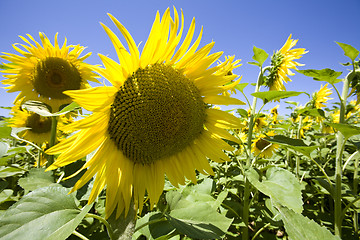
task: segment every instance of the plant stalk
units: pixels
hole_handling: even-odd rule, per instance
[[[52,116],[51,134],[49,144],[49,148],[50,148],[55,145],[56,140],[57,128],[57,116]],[[49,167],[54,161],[54,155],[47,155],[47,162],[46,167]]]
[[[336,154],[335,173],[335,180],[334,203],[334,212],[335,210],[334,219],[334,225],[335,235],[341,237],[341,228],[342,224],[341,213],[342,212],[341,205],[341,199],[342,177],[342,165],[343,151],[343,147],[345,143],[343,134],[339,130],[337,133],[337,150]],[[339,123],[345,123],[345,116],[346,104],[348,95],[349,87],[349,75],[347,75],[343,82],[343,88],[341,97],[340,102],[340,112]]]
[[[116,209],[108,219],[108,223],[110,224],[112,231],[113,239],[111,240],[131,240],[134,233],[135,227],[135,223],[136,215],[135,206],[133,201],[131,201],[130,207],[128,212],[125,216],[125,210],[117,219],[116,216]]]
[[[250,205],[249,207],[250,187],[250,183],[246,177],[245,176],[244,187],[244,197],[243,201],[244,205],[243,212],[243,219],[245,226],[244,231],[242,237],[243,240],[248,240],[249,238],[249,231],[248,227],[249,223],[249,213]],[[255,96],[252,103],[249,124],[249,129],[247,139],[247,144],[248,152],[246,164],[245,169],[246,171],[251,165],[251,161],[252,163],[251,156],[252,158],[251,149],[252,137],[254,125],[255,117],[256,106],[257,102],[257,98]],[[255,93],[259,92],[263,77],[263,69],[261,69],[256,85],[255,89]]]

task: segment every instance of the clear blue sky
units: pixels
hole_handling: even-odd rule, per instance
[[[22,41],[17,35],[31,34],[39,41],[38,32],[44,32],[53,41],[54,33],[59,32],[59,41],[61,45],[66,36],[69,44],[79,44],[88,48],[84,51],[94,53],[86,62],[93,64],[102,64],[96,53],[101,53],[117,60],[115,52],[111,42],[99,23],[102,22],[115,31],[114,26],[106,13],[111,13],[127,28],[137,43],[145,43],[157,10],[162,14],[168,7],[175,6],[178,10],[183,9],[186,29],[188,28],[192,18],[196,18],[196,33],[204,26],[202,45],[215,41],[215,46],[212,52],[224,51],[224,55],[233,55],[242,60],[243,65],[234,72],[243,76],[242,82],[255,83],[258,73],[257,67],[245,63],[251,61],[253,45],[265,50],[271,55],[273,51],[281,48],[288,36],[292,34],[294,39],[299,39],[297,47],[306,48],[309,52],[298,62],[307,64],[302,69],[318,69],[329,68],[346,73],[346,69],[338,63],[349,61],[335,41],[349,44],[360,50],[360,35],[359,26],[360,0],[341,1],[325,0],[316,0],[290,1],[286,0],[260,1],[225,0],[219,1],[184,0],[162,1],[141,0],[137,1],[105,0],[101,1],[83,0],[65,0],[61,1],[43,0],[24,1],[14,0],[0,0],[0,19],[1,25],[0,52],[16,53],[11,44]],[[286,84],[287,89],[293,91],[305,91],[309,93],[319,90],[321,83],[299,74],[292,77],[293,82]],[[6,93],[5,89],[0,89],[0,106],[12,106],[12,102],[18,93]],[[288,99],[305,104],[309,99],[305,94]],[[254,87],[249,85],[245,92],[249,98]],[[0,115],[7,116],[8,110],[0,109]],[[280,106],[285,107],[285,103],[281,102]],[[285,113],[281,107],[280,114]],[[244,101],[242,96],[238,95],[240,99]]]

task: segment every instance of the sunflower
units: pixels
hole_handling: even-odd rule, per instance
[[[321,87],[319,91],[315,93],[314,93],[313,97],[313,101],[315,108],[322,109],[320,108],[325,107],[327,106],[323,104],[327,102],[327,101],[333,99],[329,97],[332,93],[331,89],[327,88],[328,83],[323,86],[321,84]]]
[[[116,218],[122,213],[127,214],[132,199],[134,200],[135,208],[141,212],[146,189],[151,207],[157,202],[163,190],[165,173],[172,185],[185,184],[185,177],[196,184],[196,174],[195,169],[204,174],[214,174],[206,156],[219,163],[229,159],[223,150],[234,150],[222,138],[238,142],[226,129],[240,128],[240,121],[235,116],[217,109],[212,109],[210,104],[245,104],[239,100],[221,95],[218,95],[234,86],[238,81],[226,86],[222,85],[235,79],[237,75],[226,75],[233,67],[233,56],[217,67],[209,67],[221,56],[221,52],[208,55],[214,44],[212,42],[197,50],[203,30],[189,49],[195,27],[195,20],[193,19],[189,30],[181,46],[177,48],[183,31],[183,20],[179,31],[179,15],[174,7],[174,21],[170,15],[170,9],[165,10],[162,20],[158,11],[148,38],[140,55],[137,45],[127,30],[116,18],[109,14],[111,19],[126,39],[129,50],[128,52],[119,39],[106,25],[102,25],[115,47],[120,64],[105,56],[99,55],[105,67],[99,72],[113,85],[74,91],[65,91],[77,104],[94,113],[88,117],[68,125],[71,129],[80,131],[47,151],[50,154],[60,154],[56,161],[47,170],[51,170],[71,163],[96,150],[96,154],[79,170],[88,169],[71,190],[76,191],[96,175],[89,202],[92,203],[106,185],[106,217],[110,216],[116,208]]]
[[[10,127],[21,128],[29,128],[17,134],[22,138],[26,140],[34,143],[41,147],[42,147],[44,143],[49,143],[51,134],[52,117],[45,117],[29,111],[21,107],[21,100],[16,102],[12,109],[10,113],[13,117],[8,120]],[[61,130],[65,125],[71,123],[73,118],[69,118],[64,115],[59,117],[57,131],[58,129],[57,136],[58,139],[65,136]]]
[[[277,124],[279,121],[277,119],[278,115],[278,111],[279,105],[276,105],[276,106],[271,109],[270,108],[270,113],[272,117],[271,116],[272,122],[273,124]]]
[[[275,132],[271,131],[265,134],[260,134],[254,141],[252,145],[252,152],[256,155],[260,155],[258,156],[267,158],[271,157],[273,154],[274,150],[278,148],[278,145],[276,144],[271,143],[265,139],[263,139],[269,136],[274,136],[276,135]]]
[[[277,91],[282,91],[286,89],[283,83],[284,82],[286,83],[292,80],[286,75],[293,75],[295,74],[289,70],[292,69],[297,69],[296,66],[303,66],[303,64],[298,63],[293,60],[301,58],[303,54],[307,53],[304,48],[290,49],[295,46],[298,40],[291,39],[291,33],[286,42],[280,50],[273,54],[271,61],[271,68],[270,73],[265,79],[265,85],[269,87],[270,91],[274,90]]]
[[[225,96],[230,96],[232,94],[236,94],[236,90],[235,88],[236,84],[235,86],[227,91],[224,91],[222,94]],[[242,65],[241,63],[240,65],[240,61],[242,60],[237,60],[231,63],[233,65],[232,67],[233,69],[238,67]],[[234,72],[230,71],[225,74],[227,75],[232,75],[233,73]],[[232,57],[230,56],[226,56],[225,59],[226,60]],[[222,65],[222,61],[218,61],[218,65]],[[225,84],[226,85],[232,84],[234,82],[230,82]]]
[[[82,62],[91,55],[91,52],[81,57],[79,56],[85,48],[79,45],[74,46],[72,45],[66,46],[66,37],[62,47],[59,47],[56,33],[53,46],[45,34],[40,32],[39,35],[41,40],[41,44],[35,41],[33,37],[29,34],[26,36],[36,44],[34,45],[26,38],[22,36],[19,37],[27,44],[14,44],[13,47],[20,55],[8,53],[3,53],[0,57],[10,62],[3,65],[7,68],[1,71],[6,79],[1,82],[9,86],[5,87],[10,92],[21,91],[14,102],[17,102],[19,99],[40,101],[50,106],[53,112],[58,111],[61,105],[71,103],[71,98],[62,92],[66,90],[74,90],[88,88],[89,86],[87,80],[98,82],[96,79],[97,75],[92,71],[98,67]]]

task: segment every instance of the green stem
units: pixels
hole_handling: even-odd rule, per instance
[[[109,216],[108,221],[113,231],[113,239],[111,240],[131,240],[134,233],[135,227],[136,214],[134,201],[132,200],[128,211],[126,214],[124,210],[118,218],[116,218],[116,208],[110,217]]]
[[[42,151],[40,150],[38,150],[38,156],[36,160],[37,166],[37,168],[40,168],[41,158]]]
[[[250,191],[250,183],[246,177],[245,176],[244,185],[245,183],[244,190],[244,197],[243,201],[244,205],[243,212],[243,221],[245,225],[244,231],[242,237],[243,240],[248,240],[249,238],[249,233],[248,229],[249,221],[249,211],[250,207],[249,203]],[[253,101],[251,108],[251,111],[249,123],[249,129],[247,139],[248,156],[247,159],[245,169],[248,169],[251,165],[251,155],[252,157],[251,150],[252,136],[253,132],[255,117],[256,106],[257,102],[257,98],[255,97],[254,96]],[[263,71],[262,67],[256,84],[255,91],[256,92],[254,93],[259,92],[262,82],[263,78],[263,74],[266,69],[266,67]]]
[[[49,144],[49,148],[50,148],[55,145],[57,129],[57,116],[52,116],[52,117],[51,134]],[[48,154],[47,159],[48,160],[46,166],[48,167],[52,164],[54,160],[54,156],[53,155],[49,155]]]
[[[337,150],[336,154],[335,173],[335,180],[334,203],[334,210],[335,208],[334,221],[335,235],[341,237],[341,227],[342,223],[341,214],[341,199],[342,177],[342,163],[343,153],[342,149],[343,149],[345,143],[343,134],[339,130],[337,133]],[[339,123],[345,123],[345,116],[346,104],[348,95],[349,87],[349,75],[347,75],[343,82],[343,88],[341,97],[340,102],[340,114]]]
[[[108,233],[109,237],[111,240],[114,239],[114,235],[112,229],[110,225],[105,219],[100,216],[90,213],[89,213],[85,215],[87,216],[85,217],[91,217],[98,220],[105,225],[106,228]]]
[[[272,224],[270,223],[268,223],[265,225],[256,232],[254,236],[253,236],[251,240],[255,240],[258,235],[265,229]]]
[[[300,157],[297,153],[296,160],[296,176],[299,180],[300,164]],[[301,139],[301,132],[302,124],[303,116],[300,116],[299,121],[299,123],[297,133],[297,138],[300,139]]]
[[[359,195],[358,194],[358,184],[359,180],[358,173],[359,162],[359,158],[356,158],[354,165],[354,174],[353,191],[355,196]],[[358,233],[359,231],[359,215],[357,211],[354,211],[353,221],[354,225],[354,227],[355,237],[359,237]]]
[[[75,230],[74,230],[72,234],[78,237],[83,240],[89,240],[89,239],[80,233]]]

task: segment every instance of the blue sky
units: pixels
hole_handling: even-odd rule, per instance
[[[153,1],[148,0],[134,1],[108,0],[98,1],[86,0],[65,0],[61,1],[43,0],[24,1],[14,0],[0,0],[0,19],[1,25],[0,52],[16,53],[11,44],[23,42],[17,35],[30,34],[39,40],[38,32],[43,32],[53,41],[54,36],[58,31],[60,44],[67,38],[69,44],[79,44],[88,48],[83,53],[92,52],[92,56],[85,61],[92,64],[102,64],[96,53],[101,53],[117,60],[116,54],[111,42],[99,23],[103,23],[112,29],[117,30],[106,13],[111,13],[125,26],[132,35],[136,43],[145,43],[157,10],[162,14],[167,8],[175,6],[178,10],[182,9],[185,17],[185,27],[188,28],[193,17],[196,19],[196,33],[200,31],[201,26],[205,26],[201,45],[216,41],[212,52],[224,51],[224,56],[233,54],[237,58],[242,60],[243,65],[235,70],[236,74],[244,76],[242,82],[255,83],[258,75],[258,68],[248,64],[253,54],[252,49],[254,45],[265,50],[270,54],[282,47],[290,33],[299,40],[297,47],[306,48],[309,52],[298,62],[307,64],[299,69],[318,69],[329,68],[343,72],[342,78],[347,74],[347,69],[338,63],[349,61],[335,41],[349,44],[360,50],[360,36],[358,16],[360,9],[360,0],[341,1],[323,0],[316,0],[290,1],[286,0],[260,1],[225,0],[221,1],[179,0],[167,1],[163,0]],[[290,78],[294,81],[285,85],[287,89],[293,91],[305,91],[309,93],[319,90],[321,83],[299,74]],[[8,93],[1,87],[0,92],[0,106],[12,106],[12,102],[18,93]],[[304,94],[297,97],[287,99],[304,104],[310,99]],[[244,90],[249,99],[255,87],[250,85]],[[281,101],[280,115],[287,113],[285,109],[286,104]],[[8,110],[0,109],[0,115],[7,116]],[[244,101],[244,96],[236,96]],[[342,85],[337,85],[340,92]],[[0,80],[5,79],[0,75]],[[334,93],[333,98],[337,99]],[[268,107],[277,105],[273,104]]]

